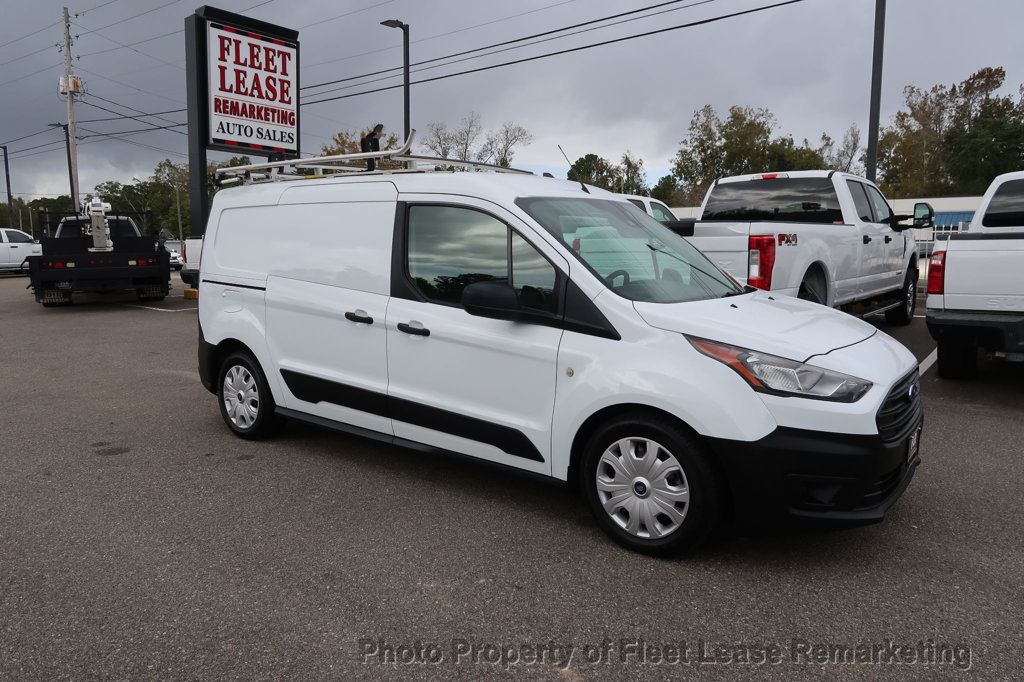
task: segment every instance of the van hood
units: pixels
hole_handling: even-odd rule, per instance
[[[643,320],[655,328],[691,335],[803,362],[811,357],[861,342],[875,334],[876,329],[864,321],[834,309],[787,296],[760,291],[749,294],[725,298],[673,304],[634,302],[634,307]]]

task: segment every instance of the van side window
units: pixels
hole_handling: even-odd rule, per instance
[[[557,274],[553,265],[549,262],[519,234],[511,232],[512,270],[512,284],[517,294],[520,306],[554,314],[558,311],[556,291]]]
[[[869,222],[874,222],[870,201],[865,193],[865,187],[862,183],[850,180],[847,180],[848,186],[854,202],[858,216],[862,221]]]
[[[508,227],[500,221],[480,211],[448,206],[412,206],[409,211],[408,224],[408,272],[417,288],[429,299],[442,303],[460,305],[463,290],[470,284],[481,281],[508,281]]]

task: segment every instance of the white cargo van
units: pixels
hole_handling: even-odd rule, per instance
[[[619,543],[639,551],[662,555],[695,547],[728,518],[771,527],[792,520],[852,524],[879,521],[908,485],[916,468],[923,415],[915,358],[902,345],[863,321],[820,305],[740,286],[688,243],[621,197],[577,183],[499,172],[411,172],[404,170],[252,184],[220,191],[213,201],[200,269],[200,375],[232,432],[244,438],[264,438],[281,416],[425,451],[455,453],[579,485],[601,528]],[[326,159],[304,161],[323,169]]]

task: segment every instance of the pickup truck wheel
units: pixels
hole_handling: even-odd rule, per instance
[[[275,432],[278,425],[273,398],[264,375],[255,359],[247,353],[237,352],[228,356],[222,364],[219,375],[218,396],[222,417],[229,428],[234,434],[244,439],[255,440],[267,438]]]
[[[827,305],[827,286],[821,274],[815,270],[807,273],[799,288],[798,294],[798,298],[823,305]]]
[[[701,444],[672,421],[636,414],[622,416],[601,428],[589,439],[580,469],[581,487],[598,525],[617,543],[634,551],[657,556],[674,555],[695,549],[710,536],[722,518],[722,495],[719,481]]]
[[[976,373],[978,349],[973,342],[961,340],[949,340],[945,339],[938,342],[937,355],[937,369],[939,377],[949,379],[958,379],[971,377]]]
[[[890,324],[905,326],[912,322],[916,308],[917,294],[917,271],[911,268],[907,272],[900,296],[900,306],[887,311],[885,314],[886,322]]]

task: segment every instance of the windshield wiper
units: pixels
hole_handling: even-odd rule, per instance
[[[725,293],[722,297],[730,297],[742,295],[756,291],[757,291],[757,288],[749,285],[744,285],[740,291],[734,291]]]

